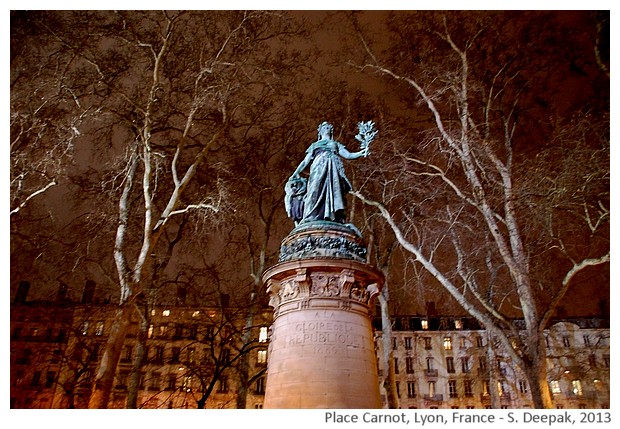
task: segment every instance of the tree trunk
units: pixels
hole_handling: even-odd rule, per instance
[[[544,337],[541,333],[536,344],[536,349],[531,351],[531,355],[533,359],[530,363],[524,370],[531,392],[534,408],[541,409],[550,409],[554,408],[553,400],[551,394],[547,378],[546,355],[544,352],[544,346],[545,342]]]
[[[498,387],[498,383],[499,379],[498,375],[499,371],[497,360],[495,352],[493,340],[493,336],[489,333],[487,336],[487,360],[489,379],[489,393],[491,401],[491,409],[497,409],[501,408]]]
[[[393,339],[390,316],[388,307],[389,301],[389,295],[387,281],[383,288],[381,293],[378,297],[380,303],[382,323],[383,361],[383,366],[386,372],[384,383],[384,387],[386,391],[388,406],[391,409],[400,409],[395,377],[395,364],[393,356]]]
[[[126,408],[131,409],[136,409],[138,405],[138,390],[140,386],[141,370],[147,357],[145,356],[146,348],[146,343],[149,323],[147,317],[142,317],[139,327],[138,338],[136,346],[136,354],[133,361],[132,370],[129,377],[128,388],[128,392]],[[145,310],[145,313],[148,313],[148,305]]]
[[[108,407],[109,398],[112,390],[117,367],[128,328],[130,323],[131,305],[126,302],[117,309],[107,342],[95,379],[93,390],[89,401],[88,408],[93,409],[104,409]]]
[[[244,353],[239,360],[238,373],[239,377],[238,382],[238,389],[236,401],[236,409],[246,409],[247,405],[247,398],[249,374],[249,361],[250,353]],[[246,319],[245,331],[242,337],[242,348],[245,348],[247,344],[251,341],[251,329],[254,322],[254,302],[250,306],[249,313]]]

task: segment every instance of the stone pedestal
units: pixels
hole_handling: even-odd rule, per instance
[[[308,226],[294,230],[282,243],[280,262],[267,271],[263,277],[270,297],[270,304],[274,309],[274,320],[268,357],[268,371],[264,404],[264,408],[293,408],[306,409],[329,408],[381,408],[376,358],[370,314],[370,306],[383,284],[383,276],[377,269],[364,262],[365,248],[361,239],[355,231],[343,226],[322,224],[318,227]]]

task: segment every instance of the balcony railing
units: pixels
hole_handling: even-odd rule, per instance
[[[425,371],[425,375],[428,377],[438,377],[438,370],[436,369],[426,369]]]
[[[499,396],[500,401],[509,401],[513,398],[512,397],[510,393],[505,392]],[[490,402],[491,398],[490,394],[486,393],[481,393],[480,396],[481,401],[486,402]]]
[[[432,395],[424,394],[424,400],[428,401],[432,401],[439,402],[443,401],[443,396],[442,394],[438,394]]]

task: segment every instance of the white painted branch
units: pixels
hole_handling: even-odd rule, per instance
[[[42,188],[32,193],[20,204],[17,207],[10,211],[11,216],[17,213],[26,206],[26,205],[30,200],[39,195],[43,193],[53,186],[57,184],[56,180],[53,180],[50,182]]]

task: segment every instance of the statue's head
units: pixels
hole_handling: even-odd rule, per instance
[[[323,135],[326,135],[331,138],[333,130],[333,126],[327,122],[323,121],[318,127],[318,137],[320,140]]]

